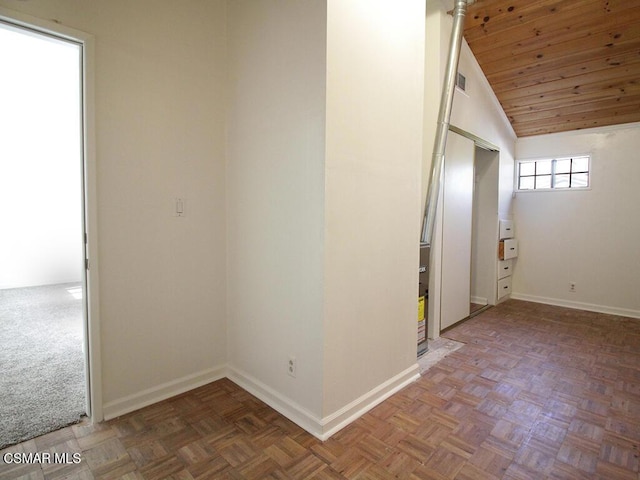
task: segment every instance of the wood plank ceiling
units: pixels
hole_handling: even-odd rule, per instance
[[[464,36],[519,137],[640,121],[640,0],[478,0],[467,8]]]

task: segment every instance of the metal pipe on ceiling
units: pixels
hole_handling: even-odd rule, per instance
[[[473,3],[474,0],[455,0],[455,6],[453,12],[453,26],[451,34],[442,94],[439,110],[438,121],[432,159],[423,225],[421,243],[431,245],[438,199],[443,176],[443,170],[444,156],[454,93],[463,34],[464,22],[467,5]]]

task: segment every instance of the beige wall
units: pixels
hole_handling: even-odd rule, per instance
[[[226,360],[225,291],[225,166],[224,162],[225,88],[225,1],[187,1],[177,3],[169,0],[113,1],[34,0],[29,2],[0,0],[0,6],[89,33],[95,37],[95,108],[97,180],[97,215],[99,239],[103,400],[107,416],[145,401],[146,395],[156,396],[173,390],[175,381],[207,377]],[[187,197],[187,217],[173,218],[173,197]]]
[[[229,224],[229,357],[231,377],[318,436],[327,435],[415,374],[417,262],[423,80],[424,6],[419,2],[308,2],[286,1],[268,4],[247,1],[229,3],[229,50],[230,72],[228,174]],[[297,359],[297,377],[286,375],[289,355]]]
[[[229,45],[228,158],[227,186],[228,196],[228,276],[229,286],[228,331],[229,361],[232,378],[308,428],[314,428],[322,414],[323,270],[324,161],[326,46],[326,6],[323,0],[264,2],[246,1],[229,2]],[[296,358],[297,370],[295,378],[287,374],[289,356]]]

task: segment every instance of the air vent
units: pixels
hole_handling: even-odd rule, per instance
[[[460,90],[465,91],[466,91],[466,77],[462,74],[458,72],[457,75],[456,81],[456,85]]]

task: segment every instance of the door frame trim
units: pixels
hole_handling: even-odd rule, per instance
[[[429,272],[429,288],[431,292],[427,316],[427,339],[437,339],[440,335],[441,305],[440,301],[441,289],[441,265],[442,249],[441,240],[442,234],[443,210],[440,206],[443,204],[443,195],[441,191],[438,201],[439,208],[437,208],[434,220],[434,231],[433,235],[434,239],[431,246],[431,252]],[[473,141],[475,147],[494,152],[500,153],[500,148],[492,143],[474,134],[454,125],[449,124],[448,128],[450,132],[453,132]],[[439,241],[434,240],[439,236]],[[436,290],[439,293],[434,295]]]
[[[83,210],[86,241],[84,252],[90,266],[83,277],[83,285],[86,296],[85,304],[87,309],[85,331],[85,340],[87,347],[87,395],[89,414],[92,423],[103,421],[101,359],[100,334],[98,236],[97,209],[97,173],[95,143],[95,93],[94,86],[95,74],[94,51],[94,36],[52,21],[45,20],[16,11],[0,7],[0,20],[9,24],[28,29],[38,33],[52,36],[79,44],[82,52],[81,66],[82,78],[82,110],[83,186]]]
[[[498,147],[487,141],[477,136],[470,132],[464,130],[458,127],[453,125],[449,125],[449,131],[454,132],[473,141],[474,141],[476,147],[482,148],[486,150],[498,152],[500,151],[499,147]]]

